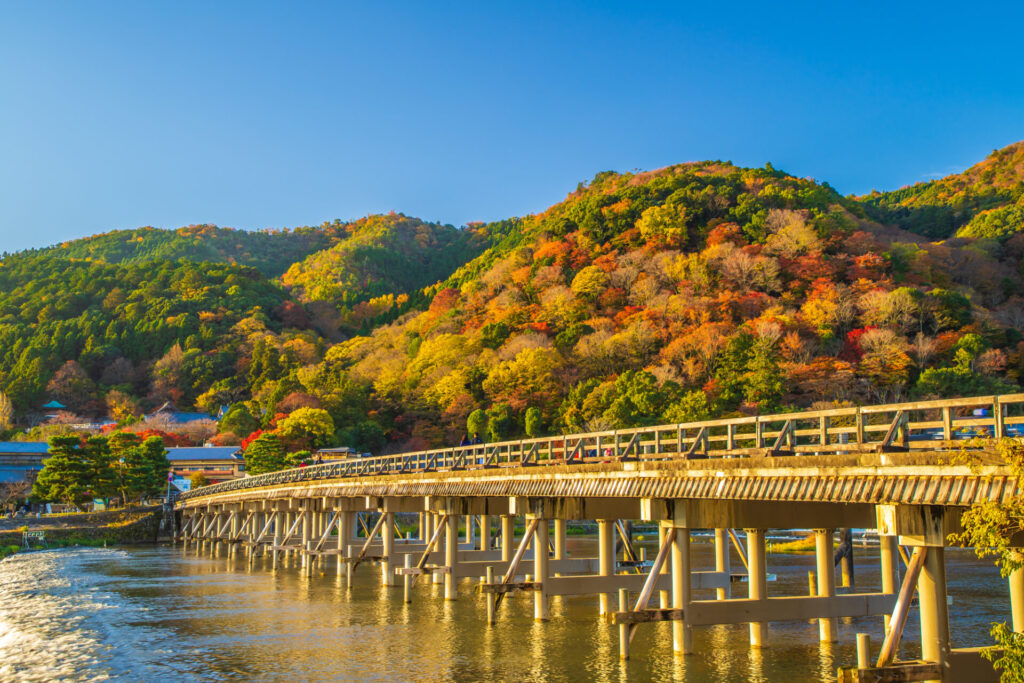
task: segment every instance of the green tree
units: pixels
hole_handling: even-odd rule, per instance
[[[254,475],[286,469],[288,464],[285,454],[276,434],[271,432],[262,434],[250,444],[245,451],[246,470],[249,474]]]
[[[334,421],[326,410],[318,408],[299,408],[283,419],[278,421],[276,431],[280,439],[291,448],[298,450],[305,448],[318,448],[328,446],[332,444],[335,432]]]
[[[476,409],[470,413],[467,419],[467,431],[469,436],[478,435],[482,438],[487,435],[488,414],[482,409]]]
[[[87,467],[83,451],[83,444],[80,436],[54,436],[49,441],[49,456],[44,462],[44,466],[33,485],[33,497],[46,501],[60,501],[80,508],[89,498],[89,491],[86,482]]]
[[[307,466],[313,464],[314,460],[311,452],[307,450],[293,452],[288,454],[285,459],[289,467],[297,467],[305,465]]]
[[[4,392],[0,391],[0,431],[4,431],[11,428],[14,412],[13,404]]]
[[[386,435],[383,429],[375,420],[363,420],[353,425],[338,430],[335,435],[335,441],[338,445],[351,447],[361,452],[378,452],[386,442]]]
[[[231,406],[227,413],[222,417],[218,425],[218,431],[221,433],[232,433],[242,439],[247,437],[258,428],[258,423],[244,403],[238,403]]]
[[[118,492],[118,484],[107,437],[93,436],[85,440],[83,455],[86,468],[86,483],[88,491],[93,498],[107,500]]]
[[[166,488],[170,467],[170,463],[167,457],[167,452],[162,438],[158,436],[150,436],[141,445],[142,458],[145,464],[144,469],[149,475],[147,479],[143,480],[144,486],[142,490],[142,495],[155,496],[161,494]]]
[[[760,411],[765,412],[773,411],[778,409],[783,392],[783,375],[778,362],[778,355],[773,344],[766,339],[758,338],[752,346],[750,359],[747,365],[747,372],[744,378],[746,386],[744,396],[747,401],[757,404]]]
[[[525,432],[529,437],[534,438],[544,435],[544,427],[542,414],[539,408],[531,406],[525,411],[524,422]]]
[[[120,431],[111,435],[108,440],[116,481],[116,485],[125,505],[139,496],[151,474],[147,469],[148,464],[142,457],[141,448],[141,439],[136,433]]]
[[[571,290],[580,298],[586,300],[594,300],[608,286],[609,280],[608,275],[600,268],[596,266],[588,266],[580,270],[571,283]]]
[[[702,421],[710,419],[712,415],[712,409],[704,391],[697,390],[688,392],[679,399],[671,404],[665,412],[665,420],[677,423]]]
[[[674,247],[683,246],[687,239],[687,215],[685,206],[666,203],[660,206],[653,206],[646,209],[642,214],[636,225],[644,239],[653,242],[658,245]]]
[[[512,437],[516,429],[516,420],[509,405],[501,403],[493,406],[487,410],[487,433],[489,441],[502,441]]]

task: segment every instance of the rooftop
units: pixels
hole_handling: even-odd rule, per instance
[[[207,460],[240,460],[240,448],[236,446],[228,446],[224,447],[173,447],[167,448],[167,457],[169,461]]]
[[[47,454],[49,447],[47,442],[15,442],[7,441],[5,442],[0,442],[0,454]]]

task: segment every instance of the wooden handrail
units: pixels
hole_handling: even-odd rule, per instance
[[[181,494],[182,500],[239,489],[345,476],[406,474],[447,467],[468,462],[479,468],[478,456],[484,456],[483,467],[505,467],[562,462],[569,456],[568,442],[574,441],[573,459],[597,461],[620,457],[624,442],[637,459],[687,456],[687,444],[702,441],[708,456],[749,455],[751,446],[764,448],[788,432],[792,453],[844,451],[853,447],[872,448],[891,445],[893,418],[903,412],[902,425],[906,438],[916,431],[935,430],[929,446],[933,451],[935,441],[950,441],[960,429],[984,430],[994,436],[1012,434],[1024,424],[1024,417],[1006,414],[1007,406],[1017,406],[1017,412],[1024,410],[1024,393],[1007,394],[910,402],[728,418],[498,442],[486,445],[426,450],[331,463],[237,479]],[[953,418],[952,410],[973,407],[989,408],[991,415]],[[936,411],[935,419],[910,421],[911,412]],[[851,418],[853,425],[838,424],[835,418]],[[699,435],[694,441],[683,436],[688,432]]]

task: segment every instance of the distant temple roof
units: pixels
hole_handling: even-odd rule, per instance
[[[51,400],[51,401],[45,404],[41,407],[45,409],[53,409],[60,410],[67,409],[65,405],[55,400]]]
[[[226,460],[239,460],[240,447],[236,446],[228,446],[226,447],[175,447],[167,448],[167,458],[171,461]]]
[[[172,402],[167,401],[154,411],[149,417],[162,416],[166,417],[178,423],[184,423],[201,420],[211,420],[213,419],[209,414],[196,412],[188,412],[178,411]]]
[[[49,450],[48,442],[16,442],[6,441],[0,443],[0,454],[47,454]]]

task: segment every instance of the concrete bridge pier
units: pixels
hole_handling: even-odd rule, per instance
[[[399,562],[392,562],[396,559],[394,546],[395,532],[395,512],[384,512],[385,520],[381,530],[383,552],[383,556],[381,560],[382,582],[383,586],[390,586],[395,585],[395,576],[391,569],[392,566],[397,566]]]
[[[723,573],[728,577],[731,575],[730,540],[727,529],[719,528],[715,528],[715,571]],[[731,579],[725,586],[716,589],[716,598],[719,600],[729,599],[731,596]]]
[[[275,517],[273,541],[273,549],[271,550],[272,560],[272,568],[277,571],[281,552],[278,548],[282,543],[283,539],[282,535],[285,530],[285,521],[287,517],[286,513],[279,509],[273,513]]]
[[[597,519],[598,533],[599,569],[597,573],[601,576],[610,576],[614,574],[615,566],[615,555],[613,529],[614,521],[610,520]],[[599,598],[599,615],[608,615],[613,609],[615,596],[611,593],[600,593]]]
[[[445,564],[448,569],[447,573],[443,573],[444,593],[445,600],[453,601],[457,599],[457,587],[456,566],[458,562],[458,515],[449,514],[446,522],[447,526],[445,533]]]
[[[432,519],[431,528],[435,534],[441,523],[442,515],[435,513],[431,513]],[[439,585],[446,584],[446,580],[445,575],[438,573],[434,573],[431,577],[431,582],[435,585]],[[450,529],[446,526],[442,533],[445,537],[445,543],[447,544],[447,537]],[[456,520],[455,525],[456,531],[458,526],[458,522]],[[455,543],[457,548],[458,539],[456,539]],[[445,591],[447,595],[447,586]]]
[[[749,568],[748,577],[748,599],[762,601],[767,600],[767,576],[765,546],[766,529],[749,529],[745,529],[747,540],[747,551]],[[767,646],[768,634],[768,624],[763,622],[751,622],[749,625],[751,646],[757,648]]]
[[[659,590],[659,609],[667,609],[673,607],[673,601],[670,590]],[[668,534],[672,528],[661,522],[658,528],[658,549],[663,548]],[[666,562],[661,568],[660,573],[663,575],[670,574],[670,565]]]
[[[308,547],[311,536],[311,514],[308,501],[303,501],[301,507],[300,516],[301,514],[301,543],[299,548],[301,569],[306,569],[310,559],[308,555],[305,551]]]
[[[816,580],[818,596],[832,598],[836,595],[835,578],[835,571],[833,555],[833,541],[834,529],[814,529],[816,553]],[[835,618],[819,618],[819,641],[824,642],[836,642],[838,638]]]
[[[898,538],[894,535],[883,534],[883,529],[879,529],[879,538],[881,573],[881,592],[887,594],[896,594],[898,583]],[[884,633],[889,634],[891,615],[887,612],[884,616]]]
[[[343,509],[339,512],[337,524],[337,539],[336,543],[337,555],[337,568],[340,575],[344,571],[346,557],[344,550],[352,537],[355,521],[354,517],[356,513]]]
[[[527,521],[538,518],[539,522],[535,532],[533,548],[534,558],[534,581],[539,584],[539,589],[534,591],[534,620],[539,621],[546,621],[550,619],[549,600],[547,590],[549,571],[549,520],[543,517],[528,516]]]
[[[1010,575],[1009,580],[1011,603],[1012,623],[1013,631],[1017,633],[1024,633],[1024,567],[1015,571]]]
[[[509,514],[501,515],[501,558],[502,562],[509,562],[512,556],[514,541],[514,525],[515,519],[514,515]]]
[[[671,551],[672,573],[672,589],[673,609],[682,610],[683,618],[673,621],[673,649],[676,654],[681,655],[693,654],[692,637],[692,628],[687,617],[692,599],[692,571],[690,533],[690,529],[685,527],[675,527]]]
[[[941,545],[929,548],[918,583],[919,611],[921,626],[921,651],[923,660],[938,663],[942,669],[947,669],[951,646],[950,641],[944,556],[944,549]]]
[[[484,514],[479,516],[480,524],[480,537],[479,550],[490,550],[492,544],[491,521],[491,515]]]

